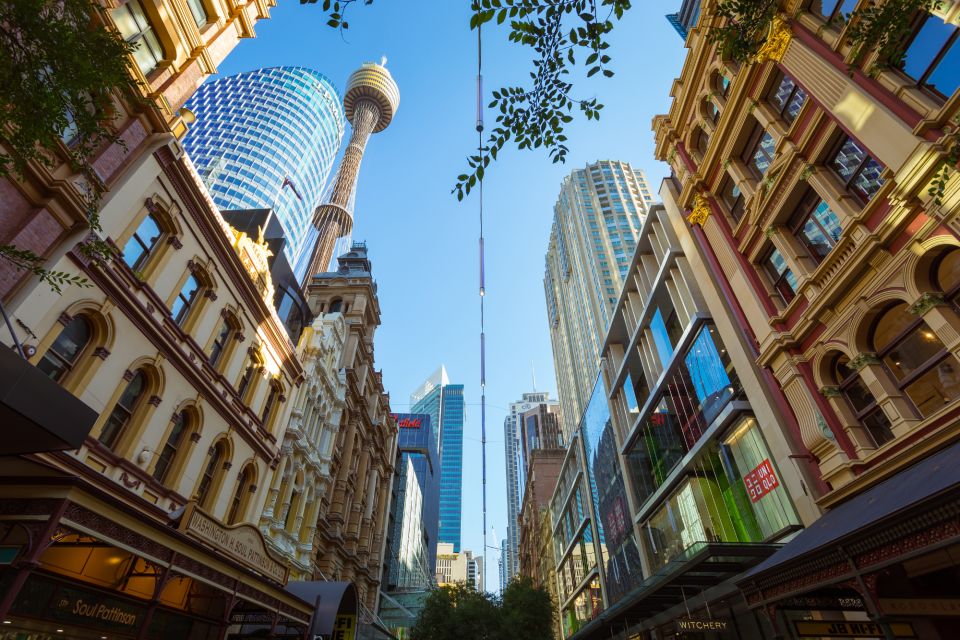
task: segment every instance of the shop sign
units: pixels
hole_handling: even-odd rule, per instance
[[[728,627],[729,621],[725,619],[701,618],[681,618],[675,621],[678,632],[726,631]]]
[[[288,567],[272,557],[268,552],[262,535],[256,527],[246,524],[227,527],[198,508],[192,501],[187,508],[181,520],[180,530],[203,542],[232,559],[282,584],[286,584],[288,576]]]
[[[887,615],[914,615],[923,616],[927,615],[940,616],[960,616],[960,599],[940,598],[929,599],[921,598],[879,598],[880,607]]]
[[[355,640],[356,634],[356,615],[352,615],[338,614],[335,621],[331,640]]]
[[[818,596],[795,596],[779,602],[777,606],[782,609],[797,610],[816,610],[825,611],[829,610],[840,611],[862,611],[866,609],[862,599],[858,596],[830,596],[820,595]]]
[[[752,502],[755,503],[779,486],[779,482],[775,474],[771,463],[769,459],[765,459],[753,470],[743,477],[743,481]]]
[[[867,621],[794,621],[794,626],[799,637],[869,638],[885,638],[884,632],[880,624]],[[889,622],[888,625],[893,635],[899,638],[913,638],[917,637],[911,624],[900,622]]]
[[[113,597],[34,575],[30,577],[18,595],[11,608],[12,613],[43,619],[107,630],[130,629],[142,624],[145,608],[119,598]]]

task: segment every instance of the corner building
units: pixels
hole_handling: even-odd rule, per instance
[[[215,203],[222,209],[272,208],[283,229],[286,243],[283,249],[298,281],[303,282],[317,232],[312,223],[313,213],[320,201],[344,134],[344,117],[340,96],[330,80],[317,71],[303,67],[286,66],[261,69],[210,81],[202,85],[186,105],[197,117],[184,141],[184,146],[206,183]]]
[[[570,435],[589,398],[599,357],[600,346],[637,240],[637,234],[653,198],[646,176],[625,162],[601,161],[576,170],[564,180],[554,211],[554,220],[546,254],[544,284],[558,393],[564,424],[564,436]]]
[[[726,60],[706,35],[720,20],[706,2],[686,41],[689,52],[668,114],[654,119],[658,157],[671,163],[672,175],[660,192],[669,212],[684,216],[710,274],[724,292],[725,313],[739,326],[754,361],[767,375],[769,388],[781,390],[790,409],[782,426],[799,462],[815,477],[804,488],[824,512],[821,524],[801,532],[779,552],[737,580],[750,605],[782,634],[820,635],[831,622],[856,623],[875,637],[953,638],[960,632],[960,617],[940,605],[958,594],[960,566],[942,551],[957,542],[958,444],[960,317],[955,298],[958,287],[960,185],[954,168],[941,188],[931,183],[955,146],[959,79],[958,6],[952,5],[905,16],[911,26],[892,43],[904,52],[903,64],[889,67],[868,42],[860,60],[848,55],[856,31],[849,25],[863,19],[866,2],[779,2],[766,39],[745,63]]]

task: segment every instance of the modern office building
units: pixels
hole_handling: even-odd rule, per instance
[[[302,282],[317,233],[312,223],[314,210],[319,205],[345,130],[344,115],[339,94],[330,80],[317,71],[305,67],[286,66],[260,69],[214,80],[204,83],[186,105],[197,117],[184,141],[184,146],[207,185],[216,205],[223,209],[272,209],[282,227],[286,241],[284,250],[297,278]]]
[[[470,550],[465,550],[464,555],[466,558],[466,584],[478,591],[483,592],[485,588],[483,569],[484,559],[484,555],[476,555]]]
[[[564,435],[569,436],[584,408],[592,388],[599,359],[600,346],[625,276],[641,225],[653,200],[653,193],[644,174],[627,163],[612,161],[601,161],[574,171],[564,179],[554,210],[554,219],[546,254],[544,283],[558,394],[564,420]]]
[[[522,475],[521,480],[524,486],[531,473],[531,464],[534,450],[543,450],[566,449],[562,431],[559,404],[556,400],[546,400],[522,412],[519,417],[520,431],[520,451]]]
[[[523,479],[523,464],[521,458],[521,436],[520,432],[521,414],[543,403],[552,402],[556,405],[556,401],[550,401],[546,392],[523,393],[520,400],[509,404],[509,413],[504,420],[504,440],[507,508],[507,545],[502,559],[505,573],[504,587],[518,572],[517,550],[518,546],[518,527]]]
[[[498,561],[499,579],[499,588],[501,593],[505,590],[508,583],[509,583],[509,579],[507,575],[507,538],[502,538],[500,545],[500,553]]]
[[[439,587],[461,583],[466,583],[467,579],[467,557],[465,552],[459,552],[455,550],[452,543],[439,542],[437,549],[436,580]]]
[[[439,424],[437,436],[440,462],[440,486],[438,542],[452,544],[454,552],[460,552],[462,508],[463,432],[465,420],[465,408],[463,394],[463,385],[450,384],[445,367],[441,367],[425,381],[411,396],[411,412],[430,414],[432,424]]]
[[[668,21],[681,37],[685,41],[691,28],[697,23],[699,17],[701,0],[683,0],[679,12],[665,15]]]
[[[809,473],[804,487],[826,514],[737,582],[752,610],[777,626],[776,636],[829,636],[829,626],[855,625],[876,637],[956,638],[960,633],[960,615],[942,605],[960,597],[956,507],[960,500],[960,455],[957,414],[960,409],[960,315],[957,295],[960,285],[960,180],[957,176],[957,105],[960,100],[960,4],[882,5],[903,11],[879,33],[890,38],[886,52],[877,50],[885,37],[864,41],[859,30],[875,9],[871,2],[778,2],[758,31],[769,34],[737,65],[709,35],[707,27],[724,21],[707,2],[686,41],[689,51],[668,112],[654,120],[658,158],[669,163],[672,174],[660,191],[669,213],[689,228],[706,273],[722,288],[725,311],[766,373],[767,387],[781,394],[790,411],[781,427],[795,450],[794,463]],[[750,476],[757,506],[771,497],[759,463]],[[780,472],[790,466],[777,459]]]

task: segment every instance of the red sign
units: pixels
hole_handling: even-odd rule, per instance
[[[779,486],[779,482],[775,474],[769,459],[766,459],[744,477],[743,481],[752,502],[756,502]]]
[[[398,427],[401,428],[417,428],[417,429],[421,427],[421,419],[403,418],[398,419]]]

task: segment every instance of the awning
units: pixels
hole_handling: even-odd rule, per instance
[[[781,546],[776,544],[702,542],[696,544],[647,579],[639,586],[575,634],[575,640],[586,640],[596,638],[609,638],[611,628],[622,632],[625,620],[641,620],[651,617],[684,601],[741,573],[774,553]]]
[[[340,624],[352,624],[355,632],[357,622],[358,604],[357,593],[353,584],[348,582],[308,581],[288,582],[286,591],[315,607],[310,623],[309,638],[320,636],[331,637],[340,617]]]
[[[11,349],[0,346],[0,422],[3,426],[3,438],[0,442],[0,455],[7,455],[76,449],[82,445],[97,419],[97,413]]]
[[[898,520],[910,517],[910,512],[921,507],[921,503],[928,503],[960,489],[960,443],[957,443],[913,465],[829,511],[778,551],[736,580],[740,585],[784,567],[787,563],[798,564],[800,559],[823,550],[829,545],[842,544],[868,532],[876,533],[886,520]]]

